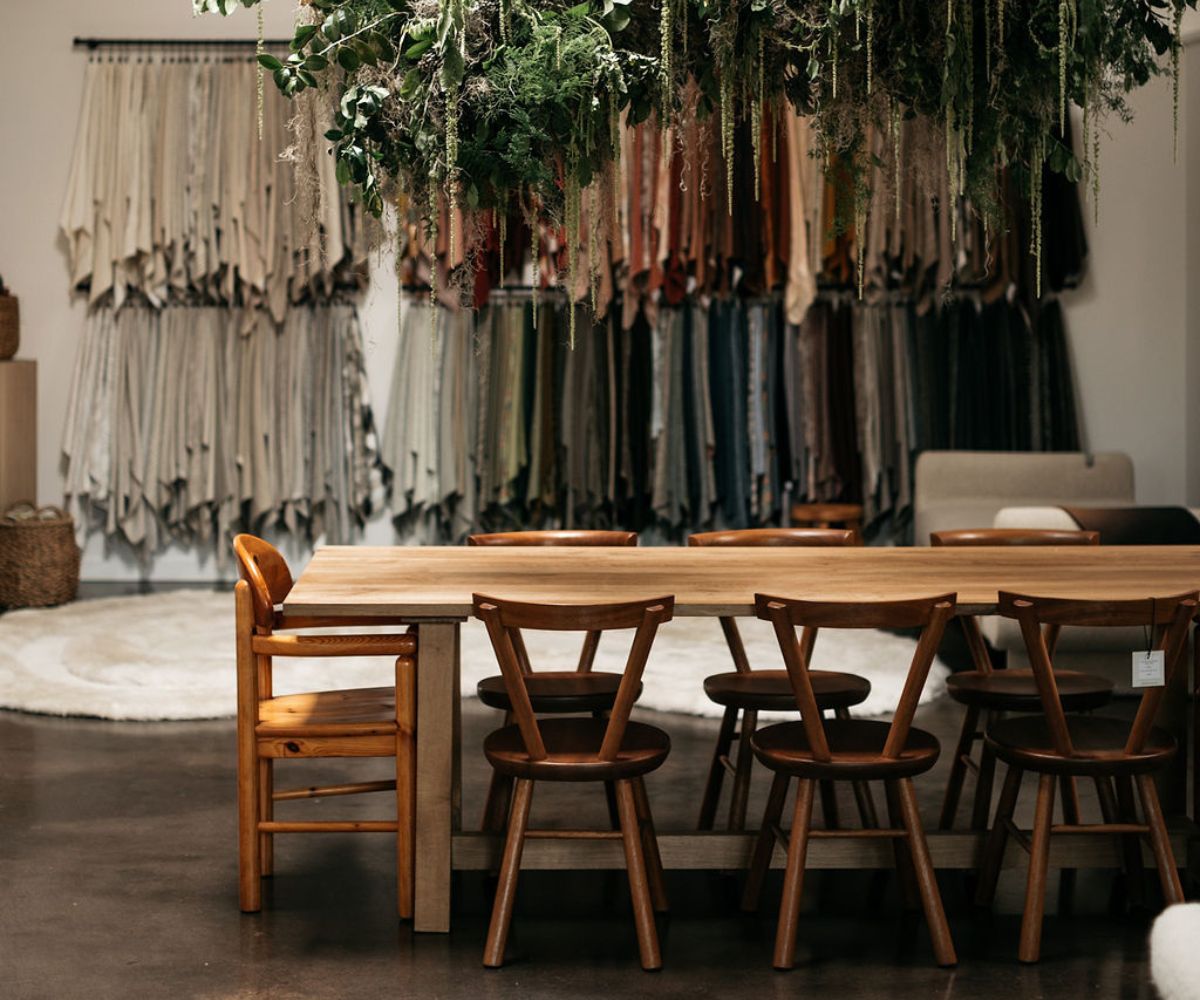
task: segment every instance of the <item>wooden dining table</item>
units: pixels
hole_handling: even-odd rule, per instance
[[[671,547],[611,548],[503,548],[327,546],[318,550],[283,603],[287,615],[370,617],[413,623],[418,633],[415,930],[437,932],[450,930],[452,870],[491,870],[499,862],[500,837],[461,829],[460,623],[471,615],[473,593],[544,603],[613,602],[672,594],[677,617],[752,616],[755,593],[841,601],[869,601],[956,593],[959,614],[986,614],[995,609],[999,590],[1100,600],[1148,598],[1200,589],[1200,546],[1167,546],[951,548],[900,547],[723,549]],[[659,834],[662,859],[667,868],[731,870],[747,866],[754,832],[705,831]],[[621,868],[619,843],[531,840],[522,862],[525,868]],[[891,868],[890,847],[877,841],[822,839],[810,847],[810,868]],[[1052,867],[1120,866],[1115,838],[1083,833],[1054,845]],[[935,867],[972,869],[976,862],[980,834],[970,831],[929,832],[929,848]],[[1172,844],[1182,864],[1197,825],[1181,816],[1172,824]],[[1016,864],[1018,847],[1012,843],[1006,864]],[[1193,750],[1193,781],[1198,772]]]

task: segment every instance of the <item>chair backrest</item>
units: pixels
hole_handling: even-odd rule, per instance
[[[930,533],[931,546],[938,547],[1008,546],[1099,545],[1099,533],[1094,531],[1050,529],[1007,529],[981,528],[937,531]],[[961,616],[960,621],[975,668],[980,673],[992,673],[992,663],[977,616]],[[1048,626],[1045,631],[1045,639],[1052,655],[1057,643],[1059,631],[1057,626]]]
[[[691,547],[851,547],[860,545],[858,533],[851,529],[811,528],[763,528],[719,531],[690,534],[687,544]],[[748,673],[752,670],[735,618],[724,616],[719,619],[722,630],[737,672]],[[811,658],[817,634],[815,629],[805,629],[801,639],[806,660]]]
[[[261,538],[245,533],[236,536],[232,542],[238,564],[239,576],[249,584],[253,608],[255,627],[261,630],[271,630],[276,620],[276,607],[282,603],[292,588],[293,579],[285,560],[276,548]]]
[[[609,530],[532,530],[469,535],[467,539],[468,546],[567,546],[632,547],[638,545],[638,535],[634,532]]]
[[[1025,642],[1056,753],[1067,758],[1075,755],[1052,665],[1052,648],[1045,637],[1048,630],[1072,626],[1093,628],[1122,627],[1141,627],[1147,630],[1148,644],[1164,652],[1165,686],[1145,688],[1125,747],[1125,753],[1136,754],[1142,750],[1157,715],[1164,692],[1171,682],[1180,664],[1190,621],[1195,616],[1199,594],[1195,591],[1178,595],[1130,600],[1099,601],[1064,598],[1046,598],[1001,591],[999,597],[999,615],[1018,621]]]
[[[577,546],[600,547],[637,547],[638,535],[634,532],[610,530],[530,530],[522,531],[470,535],[467,539],[468,546],[508,547],[558,547]],[[576,668],[577,672],[586,673],[592,669],[600,637],[600,631],[590,631],[585,635]],[[528,670],[528,662],[523,647],[517,646],[524,665]]]
[[[609,762],[616,760],[638,691],[645,665],[659,625],[672,618],[674,598],[670,596],[617,604],[579,605],[553,605],[516,602],[476,594],[473,598],[474,615],[484,622],[503,675],[512,710],[531,761],[546,759],[547,753],[529,696],[526,681],[529,672],[521,629],[598,633],[610,629],[636,629],[618,690],[600,748],[591,759]]]
[[[858,535],[851,529],[809,528],[759,528],[749,529],[716,531],[690,534],[687,543],[689,547],[712,546],[716,547],[785,546],[835,547],[858,545]]]
[[[986,528],[936,531],[930,533],[931,544],[936,547],[1004,546],[1097,545],[1101,542],[1099,533],[1095,531],[1051,529]]]
[[[954,613],[957,595],[951,594],[905,600],[870,602],[830,602],[810,601],[756,594],[755,604],[758,617],[773,624],[811,751],[818,761],[832,760],[821,711],[817,704],[811,681],[807,654],[796,634],[796,629],[839,628],[843,629],[920,628],[920,635],[907,676],[882,752],[883,757],[896,758],[904,751],[920,696],[947,623]]]

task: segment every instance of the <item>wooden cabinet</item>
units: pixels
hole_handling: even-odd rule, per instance
[[[36,417],[37,411],[37,375],[36,362],[29,360],[0,361],[0,511],[19,501],[37,502],[37,466],[36,457],[37,435]]]

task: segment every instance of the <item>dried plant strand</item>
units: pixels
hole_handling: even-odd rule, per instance
[[[256,109],[257,137],[259,142],[263,142],[264,128],[264,68],[260,62],[265,50],[265,29],[263,8],[260,4],[257,8],[257,29],[255,49],[256,55]]]

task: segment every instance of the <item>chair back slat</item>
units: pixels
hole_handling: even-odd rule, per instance
[[[598,547],[637,547],[638,535],[634,532],[615,530],[532,530],[470,535],[467,539],[468,546],[485,547],[562,547],[575,546]],[[576,669],[580,673],[589,673],[593,666],[601,633],[598,629],[587,633],[580,651]],[[524,647],[518,639],[517,651],[524,670],[527,674],[532,670]]]
[[[586,633],[577,664],[576,670],[580,673],[589,673],[592,669],[602,631],[594,630]]]
[[[520,729],[527,754],[534,760],[546,759],[546,750],[528,692],[526,680],[533,667],[525,656],[524,667],[518,649],[525,649],[520,630],[549,631],[575,631],[598,635],[607,629],[635,629],[635,634],[601,744],[593,759],[608,762],[615,760],[619,752],[658,627],[673,616],[674,598],[670,596],[617,604],[587,605],[553,605],[518,602],[476,594],[473,598],[474,615],[484,621],[501,669],[515,720]]]
[[[1193,592],[1177,595],[1127,600],[1097,601],[1055,597],[1047,598],[1001,591],[998,613],[1019,623],[1034,673],[1056,753],[1067,757],[1075,755],[1053,670],[1053,641],[1063,627],[1116,628],[1145,628],[1154,638],[1151,646],[1164,652],[1165,675],[1163,687],[1144,688],[1125,748],[1127,754],[1140,754],[1153,726],[1166,688],[1170,685],[1182,661],[1190,622],[1195,616],[1200,593]]]
[[[855,546],[860,542],[856,532],[848,529],[812,528],[757,528],[694,533],[689,536],[687,543],[689,547],[838,547]]]
[[[688,547],[857,547],[861,541],[856,531],[847,529],[815,528],[760,528],[694,533],[688,537]],[[737,673],[749,673],[751,668],[735,618],[727,616],[719,619]],[[811,655],[817,631],[806,629],[802,638],[802,645],[807,662]]]
[[[814,636],[817,628],[920,628],[921,632],[907,675],[905,684],[882,752],[885,757],[896,758],[903,752],[919,700],[947,623],[954,613],[957,595],[951,594],[907,600],[875,602],[829,602],[801,600],[757,594],[755,600],[757,617],[772,622],[790,678],[811,751],[817,760],[830,760],[828,742],[811,683],[809,664],[812,646],[796,635],[797,627]]]
[[[292,589],[293,579],[285,559],[274,546],[262,539],[252,535],[243,533],[236,536],[232,542],[238,565],[239,577],[249,584],[256,628],[260,631],[270,631],[276,623],[276,607],[282,603]]]
[[[470,535],[467,539],[468,546],[512,547],[516,546],[537,547],[575,546],[596,547],[637,547],[638,535],[634,532],[611,530],[532,530],[526,531],[502,532]]]
[[[777,638],[811,752],[816,760],[828,762],[831,757],[822,717],[811,682],[808,659],[811,647],[807,651],[797,638],[796,631],[787,603],[771,600],[759,607],[759,616],[764,617],[772,623]]]
[[[513,637],[515,632],[519,640],[519,631],[505,627],[499,606],[488,599],[476,597],[474,604],[474,614],[484,622],[503,677],[508,694],[514,719],[520,730],[527,753],[531,760],[544,760],[547,755],[524,679],[527,673],[516,648]]]
[[[1083,545],[1097,545],[1101,542],[1099,532],[1082,530],[1002,528],[986,528],[982,529],[959,529],[930,532],[930,542],[935,547]]]

